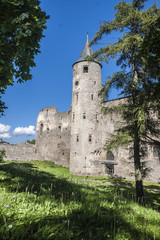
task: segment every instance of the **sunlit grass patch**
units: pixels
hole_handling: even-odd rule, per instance
[[[36,162],[7,162],[0,165],[0,239],[4,240],[27,239],[53,239],[62,240],[69,239],[84,240],[123,239],[127,240],[138,239],[160,239],[160,217],[158,201],[160,200],[159,193],[147,191],[147,201],[146,206],[139,206],[135,201],[135,192],[133,188],[126,188],[115,185],[109,185],[105,183],[92,181],[87,181],[84,177],[78,178],[69,174],[69,170],[49,162]]]

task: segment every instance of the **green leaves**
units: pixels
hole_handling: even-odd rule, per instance
[[[32,70],[30,69],[36,65],[34,61],[35,55],[39,53],[40,45],[40,41],[43,36],[43,32],[46,27],[46,22],[49,17],[47,16],[45,12],[41,10],[40,5],[39,7],[40,2],[36,0],[27,0],[29,1],[21,0],[10,0],[6,1],[1,1],[0,16],[0,86],[2,90],[6,88],[9,85],[13,85],[15,80],[16,81],[21,83],[32,78],[30,71]],[[1,93],[5,93],[5,91],[0,91]],[[3,113],[3,108],[0,107]]]
[[[110,22],[105,22],[100,26],[100,30],[96,34],[91,43],[92,44],[96,44],[105,37],[105,42],[108,35],[114,33],[114,31],[118,32],[119,38],[111,44],[97,50],[94,55],[102,58],[104,62],[109,63],[110,59],[114,59],[117,65],[121,67],[122,71],[116,72],[111,76],[110,76],[100,92],[103,104],[103,111],[107,114],[114,112],[121,115],[122,123],[118,125],[117,129],[107,140],[105,146],[107,150],[116,149],[122,145],[127,145],[131,143],[134,147],[134,162],[135,170],[136,181],[137,200],[140,199],[143,201],[143,189],[141,172],[143,171],[141,161],[142,156],[141,151],[141,145],[150,144],[159,144],[154,140],[160,137],[159,120],[155,115],[160,115],[160,66],[160,46],[159,42],[160,36],[160,10],[155,4],[147,10],[141,11],[146,0],[132,0],[132,4],[125,1],[119,3],[114,7],[117,11],[114,19]],[[119,96],[126,97],[125,101],[121,102],[120,106],[115,106],[105,109],[105,101],[108,99],[110,91],[113,87],[121,91]]]

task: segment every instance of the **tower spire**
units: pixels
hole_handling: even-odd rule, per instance
[[[89,45],[88,32],[87,33],[87,37],[85,45],[80,55],[80,56],[76,62],[85,61],[87,56],[90,56],[94,53],[93,52],[90,46]]]
[[[82,51],[79,58],[78,59],[74,64],[72,65],[75,66],[73,65],[79,62],[86,61],[86,57],[89,56],[90,56],[94,53],[93,52],[91,48],[89,43],[88,32],[87,33],[87,37],[86,42]],[[98,63],[99,63],[101,67],[102,67],[101,63],[96,60],[95,58],[94,60],[91,60]]]

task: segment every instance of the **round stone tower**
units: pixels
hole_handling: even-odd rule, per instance
[[[101,64],[96,61],[86,61],[86,57],[91,55],[92,53],[91,47],[89,46],[88,35],[85,45],[79,58],[73,65],[73,80],[72,103],[71,131],[70,161],[70,172],[74,174],[83,175],[91,175],[98,174],[97,163],[100,160],[99,151],[102,146],[101,139],[102,131],[100,121],[101,123],[100,110],[101,112],[100,100],[98,94],[102,86],[101,79]]]

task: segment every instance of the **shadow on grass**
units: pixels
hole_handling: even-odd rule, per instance
[[[6,172],[5,173],[5,178],[0,180],[0,185],[8,190],[8,191],[13,192],[26,192],[33,193],[39,196],[43,196],[46,198],[54,195],[55,200],[56,199],[60,199],[62,196],[62,192],[63,194],[63,201],[68,201],[72,195],[74,191],[79,199],[80,197],[77,191],[79,189],[76,184],[68,183],[66,179],[64,178],[57,178],[52,174],[48,173],[44,171],[39,171],[37,167],[36,167],[31,163],[18,163],[10,162],[12,163],[5,164],[0,166],[0,171]]]
[[[65,240],[70,239],[82,240],[107,239],[127,239],[131,240],[144,239],[153,239],[152,233],[148,233],[147,238],[142,230],[135,227],[134,222],[128,221],[125,216],[126,212],[131,210],[130,203],[130,197],[120,194],[121,203],[117,200],[115,200],[115,193],[118,190],[113,186],[105,187],[101,185],[94,187],[92,187],[89,183],[84,185],[69,181],[63,178],[57,178],[52,174],[40,171],[31,163],[10,163],[6,164],[0,165],[0,172],[4,173],[3,177],[0,181],[0,187],[6,188],[7,191],[13,193],[30,192],[40,197],[41,204],[53,196],[57,203],[66,205],[73,202],[77,204],[77,209],[70,208],[67,213],[56,215],[53,210],[49,214],[34,216],[31,218],[26,216],[23,222],[15,227],[9,229],[5,223],[4,216],[0,215],[0,222],[4,223],[2,228],[0,228],[0,239],[20,240],[18,239],[47,239]],[[121,209],[118,207],[118,203],[122,204],[123,201],[126,206]],[[141,218],[140,224],[144,223],[145,219]]]
[[[127,181],[126,179],[116,178],[110,178],[109,181],[110,182],[115,185],[114,186],[113,189],[117,191],[115,192],[120,195],[123,195],[125,199],[131,200],[135,202],[136,200],[136,192],[135,185],[134,181]],[[149,184],[148,183],[146,187],[144,184],[144,196],[145,200],[144,204],[155,210],[156,210],[160,211],[160,186]]]

